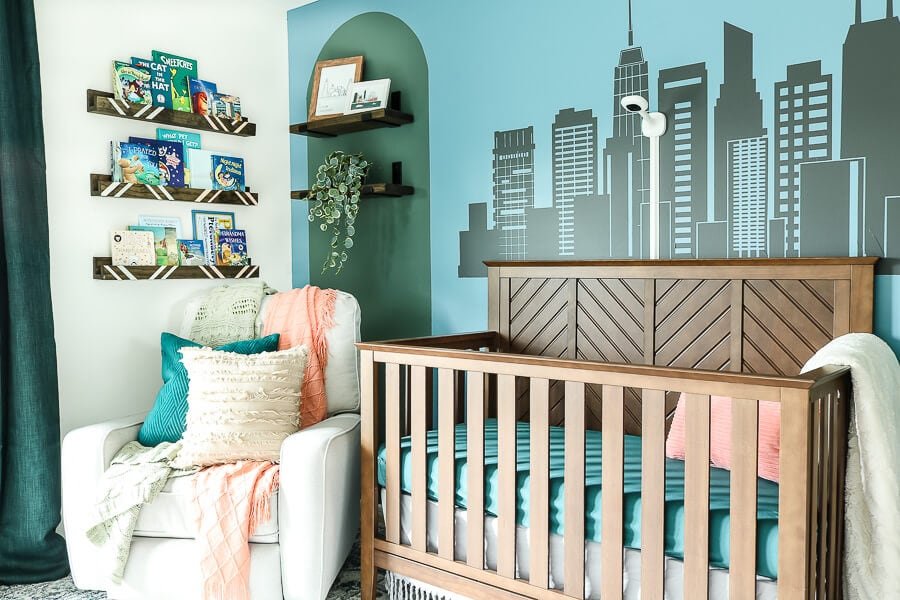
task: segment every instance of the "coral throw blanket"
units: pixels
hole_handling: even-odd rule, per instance
[[[280,465],[265,461],[239,461],[241,462],[213,466],[202,470],[193,477],[194,512],[198,527],[197,541],[200,546],[200,564],[203,588],[201,597],[207,600],[249,600],[250,553],[248,540],[257,527],[270,518],[270,497],[278,486]]]
[[[325,370],[328,354],[326,335],[334,323],[336,291],[332,289],[323,289],[313,286],[306,287],[276,294],[271,299],[266,311],[263,336],[279,332],[279,351],[303,344],[310,348],[301,390],[300,429],[308,427],[324,419],[327,415],[327,401],[325,387]]]

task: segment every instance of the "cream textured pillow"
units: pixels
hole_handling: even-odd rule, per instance
[[[188,409],[182,449],[176,462],[178,466],[196,465],[203,466],[247,460],[279,461],[281,444],[285,438],[299,429],[300,390],[308,352],[307,346],[299,346],[288,350],[247,355],[204,348],[182,348],[181,353],[189,378]]]

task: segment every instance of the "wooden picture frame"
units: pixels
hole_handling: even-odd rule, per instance
[[[350,85],[360,81],[362,75],[363,61],[363,55],[316,62],[312,91],[309,108],[309,121],[342,115],[347,105],[347,101]]]

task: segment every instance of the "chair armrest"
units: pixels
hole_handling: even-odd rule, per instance
[[[97,497],[97,485],[102,474],[109,465],[112,458],[127,442],[135,440],[146,413],[142,413],[73,430],[66,435],[62,444],[62,491],[64,528],[71,571],[76,585],[82,589],[104,589],[108,583],[107,578],[98,568],[102,563],[99,551],[85,536]]]
[[[283,590],[285,600],[320,600],[324,598],[348,554],[359,528],[360,502],[360,419],[358,414],[339,414],[292,435],[282,444],[278,511]]]

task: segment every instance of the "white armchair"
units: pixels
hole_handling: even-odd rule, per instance
[[[359,528],[360,470],[360,437],[358,363],[354,342],[359,340],[360,311],[354,296],[339,291],[335,311],[335,326],[328,335],[329,359],[325,372],[329,418],[290,436],[281,447],[280,488],[272,499],[272,517],[250,537],[250,587],[253,600],[321,600],[326,596],[351,547]],[[97,494],[97,482],[117,451],[126,443],[136,439],[145,414],[75,429],[64,438],[62,450],[63,512],[69,560],[76,587],[106,591],[110,599],[199,599],[201,585],[195,539],[195,527],[190,517],[191,487],[190,477],[172,478],[156,498],[142,508],[135,530],[130,555],[122,583],[114,586],[104,571],[99,551],[84,535]]]

